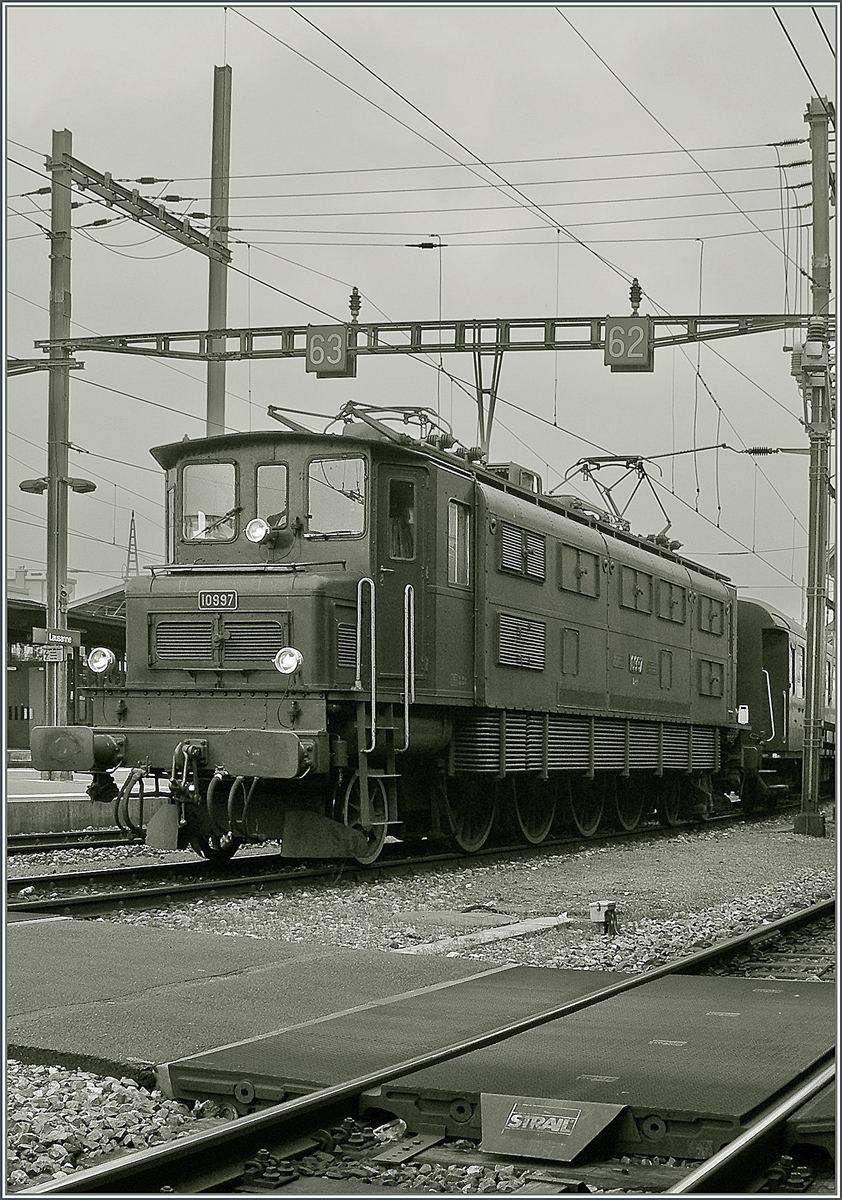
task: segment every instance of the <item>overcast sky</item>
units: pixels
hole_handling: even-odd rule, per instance
[[[6,5],[7,353],[28,359],[49,330],[48,196],[27,194],[48,185],[45,164],[54,128],[71,130],[75,158],[122,181],[156,177],[140,194],[181,196],[167,206],[179,214],[208,211],[214,65],[232,67],[231,210],[233,265],[229,280],[228,325],[235,328],[347,321],[351,286],[363,293],[361,321],[627,315],[629,278],[641,280],[644,314],[809,312],[809,165],[804,115],[814,91],[835,99],[836,7],[799,5],[334,5]],[[808,457],[783,454],[757,459],[735,452],[749,447],[806,448],[801,401],[780,332],[657,351],[653,374],[611,374],[600,351],[516,353],[504,357],[491,458],[537,469],[550,489],[585,455],[660,455],[650,471],[683,553],[727,574],[745,591],[800,618],[807,545]],[[201,365],[86,351],[71,378],[70,472],[96,481],[96,493],[70,496],[69,563],[79,596],[120,584],[134,509],[141,566],[162,561],[162,482],[148,447],[205,432],[205,368]],[[74,334],[113,334],[207,328],[208,260],[79,193],[74,216],[72,283]],[[333,416],[344,402],[436,406],[466,444],[477,442],[471,355],[444,358],[362,357],[354,380],[316,380],[299,359],[228,365],[226,423],[233,430],[271,428],[270,403]],[[19,492],[19,480],[46,472],[47,376],[40,371],[9,380],[6,403],[8,564],[45,568],[45,500]],[[655,501],[640,492],[627,513],[637,532],[656,532],[666,523]],[[598,502],[592,486],[575,477],[562,487]],[[436,235],[441,251],[411,247]],[[730,450],[689,452],[719,442]]]

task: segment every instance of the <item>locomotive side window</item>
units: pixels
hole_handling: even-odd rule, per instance
[[[360,536],[365,528],[366,492],[367,487],[365,461],[362,457],[344,457],[342,458],[315,459],[310,462],[308,470],[308,507],[309,533],[304,536]]]
[[[389,555],[392,559],[405,560],[414,560],[416,555],[415,548],[415,484],[411,481],[392,478],[389,482],[388,507],[389,541]]]
[[[501,537],[500,568],[542,583],[546,576],[546,544],[544,536],[501,521]]]
[[[561,543],[558,552],[558,576],[560,589],[574,592],[594,598],[599,597],[599,556],[573,546]]]
[[[469,586],[471,582],[471,558],[470,553],[471,511],[468,506],[455,500],[450,500],[448,504],[448,583],[461,586]]]
[[[288,521],[288,472],[286,464],[272,463],[258,465],[256,480],[256,516],[265,519],[272,528],[286,528]]]
[[[621,591],[620,602],[621,606],[643,613],[652,614],[652,591],[653,577],[646,573],[627,566],[621,566]]]
[[[232,541],[236,534],[236,473],[234,464],[229,462],[204,462],[185,465],[182,472],[182,537],[186,542]]]
[[[797,648],[795,684],[795,696],[803,698],[805,694],[805,649],[802,645]]]
[[[658,614],[660,618],[678,623],[684,623],[686,618],[686,590],[683,586],[658,579],[658,599],[659,603]]]

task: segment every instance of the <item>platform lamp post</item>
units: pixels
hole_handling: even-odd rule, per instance
[[[32,494],[48,493],[48,518],[57,512],[59,520],[48,519],[47,541],[47,628],[59,631],[67,629],[66,596],[67,556],[67,489],[82,494],[96,491],[96,485],[88,479],[56,474],[22,481],[19,485],[20,490]],[[66,658],[45,661],[46,686],[45,725],[54,727],[68,724],[68,700]],[[47,778],[70,778],[68,772],[48,773]]]

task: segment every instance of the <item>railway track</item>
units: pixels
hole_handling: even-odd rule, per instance
[[[68,910],[82,916],[101,915],[118,906],[157,906],[161,899],[288,884],[300,880],[331,880],[354,873],[367,877],[388,872],[436,867],[449,863],[488,861],[500,856],[526,860],[549,853],[595,847],[648,838],[665,838],[695,829],[727,826],[745,819],[735,813],[713,817],[703,822],[672,827],[649,825],[633,830],[607,830],[585,840],[578,834],[547,839],[539,845],[495,843],[470,856],[457,849],[441,849],[442,843],[431,843],[428,849],[408,855],[402,843],[390,844],[374,865],[364,867],[351,860],[341,863],[334,860],[311,865],[274,854],[261,853],[237,858],[221,866],[197,859],[165,863],[130,863],[115,867],[7,877],[7,911],[14,913],[56,913]]]
[[[97,830],[74,830],[45,833],[29,833],[9,834],[6,839],[7,851],[10,855],[45,853],[62,850],[77,850],[104,849],[134,845],[143,845],[143,839],[128,836],[121,830],[117,829]]]
[[[703,974],[711,970],[740,972],[751,958],[768,955],[770,946],[781,949],[825,939],[835,911],[835,901],[829,900],[642,973],[599,988],[572,1001],[463,1040],[254,1112],[220,1127],[114,1160],[18,1193],[32,1195],[71,1193],[101,1194],[177,1192],[197,1194],[210,1191],[239,1190],[252,1193],[275,1190],[295,1174],[294,1157],[324,1149],[326,1132],[340,1127],[362,1093],[402,1077],[471,1052],[496,1045],[530,1029],[555,1021],[671,974]],[[742,1133],[704,1164],[675,1163],[672,1172],[657,1171],[635,1175],[633,1191],[674,1194],[740,1193],[761,1190],[764,1178],[784,1152],[787,1118],[836,1079],[832,1053],[825,1055],[805,1077],[797,1079],[762,1110]],[[566,1190],[588,1191],[588,1166],[559,1169],[535,1164],[534,1180],[521,1180],[520,1191],[546,1194]],[[434,1162],[439,1151],[408,1137],[392,1148],[393,1161],[407,1161],[420,1154]],[[349,1153],[352,1160],[374,1165],[376,1158],[364,1149]],[[329,1156],[345,1165],[349,1155],[334,1143]],[[561,1178],[578,1180],[581,1186],[560,1185]],[[778,964],[785,970],[791,954],[785,954]],[[489,1157],[473,1154],[477,1164]]]

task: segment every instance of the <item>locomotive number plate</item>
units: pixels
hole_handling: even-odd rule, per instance
[[[198,609],[231,610],[238,608],[238,591],[198,591]]]

